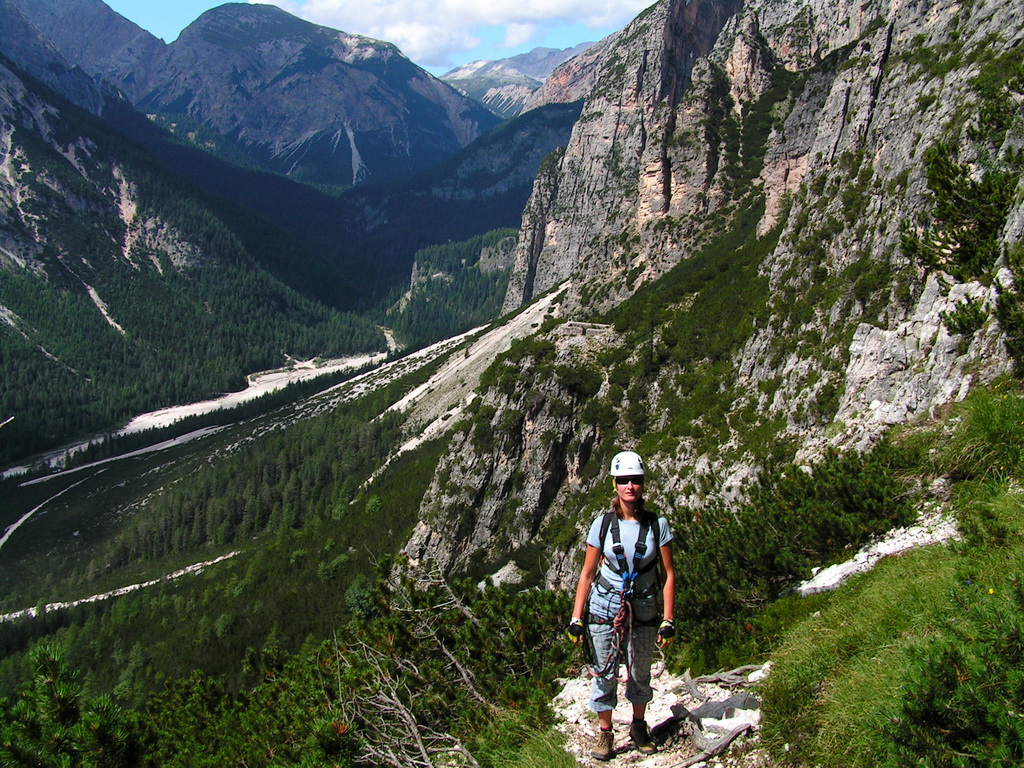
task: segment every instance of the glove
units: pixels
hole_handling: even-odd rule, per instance
[[[567,631],[568,633],[568,639],[574,644],[578,644],[581,642],[584,632],[584,627],[582,621],[578,618],[572,618]]]
[[[673,621],[669,619],[662,622],[658,631],[658,637],[659,645],[663,647],[671,643],[675,635],[675,630]]]

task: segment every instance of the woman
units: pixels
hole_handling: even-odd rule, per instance
[[[645,469],[641,457],[633,451],[618,452],[610,463],[616,494],[612,501],[612,511],[595,519],[589,530],[584,563],[579,577],[569,635],[577,643],[586,633],[592,645],[592,669],[594,677],[589,708],[597,714],[600,727],[597,743],[591,754],[597,760],[610,760],[615,754],[611,715],[617,703],[618,667],[624,664],[628,675],[625,694],[634,711],[629,734],[637,750],[645,754],[657,752],[645,720],[647,704],[654,698],[650,682],[654,642],[667,643],[674,634],[674,573],[671,550],[672,533],[665,519],[644,508],[643,491]],[[659,592],[664,613],[659,612]]]

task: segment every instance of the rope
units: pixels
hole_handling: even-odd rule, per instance
[[[611,623],[614,629],[614,640],[605,660],[605,664],[601,669],[597,669],[596,663],[587,665],[593,677],[604,677],[617,668],[619,660],[619,655],[625,638],[629,637],[627,662],[625,666],[626,674],[622,681],[628,680],[631,674],[634,660],[633,625],[633,608],[629,593],[622,591],[620,595],[620,606],[616,615],[610,622],[604,621],[596,621],[592,623],[603,624]],[[589,630],[590,620],[585,623],[587,638],[590,648],[590,657],[595,660],[596,648]]]

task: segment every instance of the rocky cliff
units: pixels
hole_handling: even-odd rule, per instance
[[[610,244],[598,241],[619,238],[624,231],[637,228],[637,216],[654,205],[658,216],[679,215],[668,208],[674,195],[677,209],[688,204],[685,199],[703,186],[702,179],[679,179],[676,190],[668,187],[674,159],[664,154],[678,118],[690,121],[677,127],[682,132],[706,117],[692,110],[677,116],[676,107],[688,87],[694,65],[710,52],[727,20],[739,9],[739,2],[695,2],[688,4],[656,4],[600,47],[603,53],[584,77],[573,76],[575,83],[594,79],[582,114],[560,165],[557,196],[553,199],[544,223],[544,241],[522,241],[517,272],[506,302],[507,311],[573,276],[577,277],[577,292],[584,283],[604,296],[600,306],[608,309],[628,295],[634,287],[617,278],[649,260],[648,278],[660,275],[679,259],[678,244],[665,240],[648,249],[642,261],[615,258]],[[690,151],[704,156],[714,149],[698,136]],[[710,168],[711,158],[697,156],[690,164],[691,169]],[[637,197],[637,184],[644,183],[643,199]]]
[[[134,84],[145,82],[150,72],[140,70],[148,62],[154,62],[166,48],[162,41],[110,9],[102,0],[10,0],[11,4],[20,8],[38,30],[60,50],[64,58],[77,65],[93,76],[97,75],[121,88],[131,99]]]
[[[811,462],[826,449],[866,449],[893,425],[911,423],[1011,369],[1020,342],[1021,170],[1024,25],[1013,8],[1000,2],[915,4],[672,0],[655,4],[624,30],[593,49],[593,83],[567,149],[543,167],[526,208],[505,310],[511,311],[547,292],[559,292],[561,317],[615,321],[603,334],[558,336],[553,328],[502,361],[485,386],[476,414],[459,432],[424,503],[424,521],[409,550],[456,568],[534,555],[541,541],[551,582],[568,579],[574,566],[564,547],[576,540],[578,527],[605,502],[603,461],[615,446],[639,448],[656,468],[651,497],[668,510],[730,505],[763,467],[783,461]]]
[[[6,59],[87,111],[97,114],[101,112],[107,99],[117,97],[112,91],[106,92],[81,70],[71,65],[58,48],[40,32],[12,0],[0,0],[0,54]]]

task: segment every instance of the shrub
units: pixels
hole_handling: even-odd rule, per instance
[[[800,581],[810,577],[812,567],[826,563],[847,548],[860,546],[873,536],[909,521],[913,511],[898,473],[903,461],[901,452],[885,442],[869,454],[833,454],[808,471],[792,464],[781,473],[763,479],[753,492],[750,502],[735,513],[724,510],[702,514],[699,519],[675,530],[676,549],[687,554],[676,566],[677,602],[687,607],[679,627],[690,638],[693,658],[711,666],[745,661],[728,657],[739,646],[759,645],[759,637],[749,637],[751,620]]]
[[[969,765],[1018,766],[1024,763],[1024,718],[1020,712],[1024,694],[1024,593],[1018,576],[1013,576],[999,592],[969,583],[951,596],[958,610],[956,619],[943,623],[941,634],[932,638],[923,648],[912,651],[900,699],[884,731],[896,764],[956,768]]]
[[[1024,398],[1007,383],[988,389],[975,389],[954,414],[962,420],[952,435],[938,440],[935,447],[936,471],[958,480],[975,480],[994,475],[999,476],[1019,475],[1024,466],[1024,459],[1019,448],[1024,442]]]

